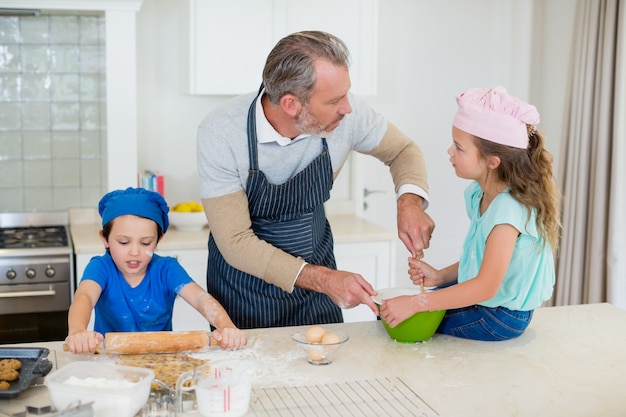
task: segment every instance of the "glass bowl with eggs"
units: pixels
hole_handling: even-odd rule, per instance
[[[316,325],[300,330],[292,335],[292,339],[305,351],[309,363],[315,365],[326,365],[331,364],[336,353],[350,338],[346,333],[321,326]]]

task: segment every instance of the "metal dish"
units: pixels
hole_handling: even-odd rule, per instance
[[[0,399],[8,399],[17,397],[23,391],[30,387],[35,380],[48,374],[54,365],[47,358],[50,349],[45,348],[9,347],[11,348],[0,348],[0,359],[16,358],[20,360],[22,364],[19,377],[18,379],[10,383],[10,388],[6,390],[0,390]]]

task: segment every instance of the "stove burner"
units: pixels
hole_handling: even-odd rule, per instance
[[[67,234],[64,226],[45,226],[41,227],[28,227],[6,228],[0,228],[0,249],[33,248],[60,247],[64,247],[68,245],[67,238]]]

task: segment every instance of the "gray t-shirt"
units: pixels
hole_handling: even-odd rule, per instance
[[[248,110],[256,94],[256,92],[230,99],[221,107],[208,114],[199,126],[197,134],[197,160],[200,179],[200,197],[204,199],[223,196],[245,189],[248,176],[249,162],[247,131],[247,122]],[[332,167],[334,174],[343,166],[351,150],[362,152],[369,152],[378,146],[387,129],[387,121],[377,113],[362,99],[349,93],[348,97],[353,111],[346,115],[334,132],[326,138],[332,163]],[[274,184],[282,184],[306,167],[321,153],[322,147],[321,138],[314,136],[310,136],[293,142],[286,146],[282,146],[275,142],[258,143],[259,167],[269,181]]]

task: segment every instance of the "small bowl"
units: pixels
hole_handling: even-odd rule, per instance
[[[208,223],[204,211],[198,212],[178,212],[170,211],[168,214],[170,224],[178,230],[181,231],[199,231],[203,229]]]
[[[293,334],[292,339],[305,351],[309,363],[315,365],[327,365],[332,363],[334,356],[339,349],[349,340],[349,336],[345,333],[338,331],[328,329],[328,333],[333,333],[338,336],[338,341],[333,343],[314,343],[307,340],[306,334],[308,329],[304,329]]]
[[[417,313],[392,328],[381,318],[381,320],[389,336],[396,341],[402,343],[409,343],[422,342],[431,339],[444,317],[446,310],[436,310]],[[413,295],[418,294],[422,291],[417,288],[390,288],[386,289],[378,290],[378,295],[372,297],[375,302],[380,305],[382,301],[404,295]],[[426,291],[432,291],[432,289],[426,289]]]
[[[146,403],[148,399],[154,374],[152,370],[143,368],[117,365],[99,362],[84,361],[70,362],[45,378],[45,384],[48,388],[50,398],[56,409],[63,410],[79,401],[84,404],[93,402],[94,414],[100,417],[133,417]]]

